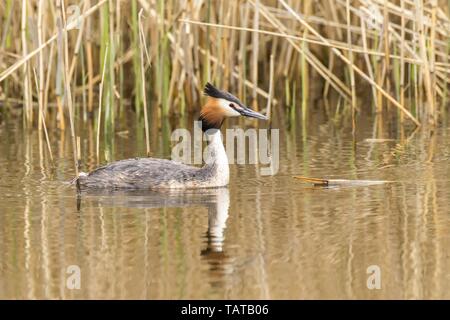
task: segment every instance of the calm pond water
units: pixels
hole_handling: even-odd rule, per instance
[[[351,123],[346,119],[335,121],[317,117],[305,127],[298,123],[280,132],[280,169],[275,176],[261,176],[256,165],[231,165],[231,182],[228,188],[200,191],[155,193],[149,192],[83,193],[78,208],[75,189],[66,183],[74,176],[69,129],[64,134],[54,128],[50,133],[55,161],[51,166],[44,142],[40,142],[37,130],[23,130],[21,120],[3,120],[0,127],[0,299],[26,298],[73,299],[89,298],[184,299],[216,298],[221,299],[311,299],[450,298],[450,129],[444,126],[432,134],[426,130],[401,132],[392,122],[365,118],[359,119],[355,145],[352,141],[351,129],[340,123]],[[102,162],[145,154],[145,142],[142,136],[143,127],[130,126],[115,131],[129,130],[114,135],[112,145],[102,145]],[[392,182],[379,185],[317,188],[294,179],[294,175],[351,179],[388,180]],[[96,167],[94,127],[86,125],[82,130],[83,170]],[[173,127],[166,124],[161,131],[152,130],[152,155],[168,157],[171,151],[166,137]],[[81,273],[81,288],[73,291],[66,286],[68,267],[79,266]],[[368,290],[368,267],[378,265],[381,273],[381,289]],[[179,127],[192,127],[192,121],[175,124]]]

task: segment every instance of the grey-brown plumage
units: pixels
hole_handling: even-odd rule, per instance
[[[144,158],[136,158],[117,161],[96,169],[88,174],[82,174],[78,177],[81,188],[98,188],[121,189],[140,189],[189,188],[193,188],[206,186],[208,181],[214,178],[216,171],[216,167],[214,164],[205,166],[201,168],[186,165],[173,161],[164,159]]]

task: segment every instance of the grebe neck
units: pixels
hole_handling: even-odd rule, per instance
[[[203,170],[209,174],[215,182],[215,186],[224,186],[228,184],[229,180],[229,164],[228,159],[223,143],[221,133],[219,129],[209,129],[205,133],[208,143],[204,153],[204,158],[205,164],[202,170]]]

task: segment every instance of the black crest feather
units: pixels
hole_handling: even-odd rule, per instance
[[[204,95],[220,99],[224,99],[228,101],[233,102],[241,106],[243,106],[239,99],[230,93],[222,90],[217,89],[216,87],[211,84],[212,83],[207,82],[204,88]]]

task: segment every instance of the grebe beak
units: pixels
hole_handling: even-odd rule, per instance
[[[239,111],[241,114],[243,116],[260,119],[263,120],[267,120],[269,119],[265,116],[257,112],[256,112],[249,108],[244,106],[242,106],[242,107]]]

